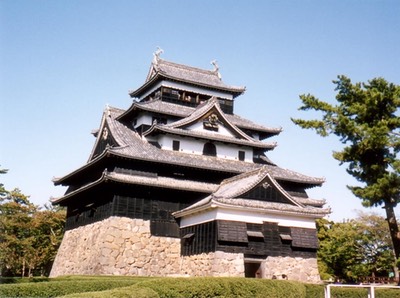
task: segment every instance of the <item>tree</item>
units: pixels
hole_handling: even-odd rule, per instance
[[[355,219],[349,220],[339,223],[331,222],[325,219],[321,219],[317,221],[318,236],[320,246],[318,252],[318,263],[322,279],[334,277],[347,282],[358,282],[362,277],[373,276],[383,276],[387,277],[389,272],[393,272],[395,262],[390,235],[383,217],[373,214],[366,214],[362,213]]]
[[[35,239],[33,246],[36,248],[32,264],[32,269],[36,269],[40,275],[48,274],[57,252],[58,248],[61,243],[64,232],[65,220],[66,215],[64,209],[59,207],[54,207],[50,205],[46,205],[44,210],[41,210],[35,213],[32,219],[32,228]]]
[[[357,220],[360,229],[357,242],[360,248],[360,252],[363,257],[362,263],[357,265],[364,267],[364,271],[368,272],[368,275],[377,276],[381,276],[386,275],[395,269],[396,262],[393,250],[393,245],[391,241],[390,234],[387,229],[387,225],[384,218],[375,214],[359,213]]]
[[[0,198],[4,197],[7,193],[6,189],[4,188],[4,184],[0,183]],[[9,171],[6,169],[1,169],[0,167],[0,174],[5,174]]]
[[[323,279],[327,279],[327,276],[334,277],[343,280],[350,281],[354,279],[351,268],[358,262],[361,260],[356,245],[356,238],[358,234],[358,230],[353,224],[348,222],[344,223],[338,223],[330,222],[324,219],[317,221],[318,236],[319,240],[318,259],[319,268],[322,269],[320,273]]]
[[[33,214],[37,211],[36,206],[35,206],[29,202],[28,197],[22,194],[19,189],[15,189],[7,192],[7,195],[1,198],[0,211],[0,237],[1,265],[7,271],[24,276],[31,256],[34,252],[33,244],[34,238],[31,232],[31,222]]]
[[[333,157],[339,161],[341,165],[346,164],[348,173],[361,183],[361,186],[348,186],[354,195],[361,199],[364,207],[379,206],[383,205],[386,212],[386,217],[396,258],[400,258],[400,234],[394,210],[400,199],[400,161],[396,158],[400,148],[400,119],[397,114],[400,106],[400,86],[388,82],[382,78],[375,78],[365,83],[352,84],[351,80],[344,76],[338,76],[338,80],[332,81],[335,85],[337,105],[333,105],[323,101],[309,94],[299,96],[303,104],[299,109],[305,111],[312,110],[322,112],[322,118],[315,120],[291,119],[294,123],[305,129],[314,129],[320,136],[336,135],[345,146],[341,151],[334,152]]]
[[[50,267],[55,257],[57,249],[61,242],[64,230],[65,218],[65,211],[59,208],[55,209],[47,206],[44,211],[30,202],[28,197],[21,193],[18,188],[8,192],[1,183],[0,185],[0,269],[1,275],[13,275],[30,276],[34,274],[38,274],[43,275],[49,272]]]

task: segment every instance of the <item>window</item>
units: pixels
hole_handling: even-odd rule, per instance
[[[238,154],[238,158],[240,161],[244,161],[245,159],[245,151],[239,151]]]
[[[180,141],[174,140],[173,139],[172,147],[174,151],[179,151],[180,149]]]
[[[189,233],[185,235],[182,238],[183,245],[188,246],[192,244],[193,242],[195,233]]]
[[[228,221],[220,220],[222,221],[218,221],[218,225],[217,238],[218,241],[228,242],[243,243],[248,243],[248,240],[246,223],[242,222]]]
[[[95,213],[96,213],[96,209],[95,208],[91,208],[89,212],[89,213],[88,217],[94,217]]]
[[[247,233],[248,237],[257,238],[264,238],[264,236],[262,232],[260,231],[252,231],[248,230]]]
[[[288,241],[286,242],[291,242],[293,240],[290,234],[280,234],[280,237],[282,241],[283,242]]]
[[[209,142],[205,144],[204,143],[203,151],[203,155],[211,156],[215,156],[217,155],[216,146],[213,144]]]
[[[317,249],[318,247],[318,242],[317,233],[315,229],[300,228],[292,227],[291,228],[292,247],[299,248],[308,249],[306,248],[313,249]]]

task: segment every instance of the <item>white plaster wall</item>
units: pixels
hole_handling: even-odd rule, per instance
[[[254,139],[259,140],[260,140],[260,137],[258,133],[253,133],[252,136]]]
[[[227,136],[234,137],[233,133],[224,126],[220,124],[219,123],[218,130],[219,131],[213,131],[204,129],[203,122],[201,121],[202,122],[198,122],[188,127],[187,129],[190,130],[205,132],[209,134],[222,135]]]
[[[232,145],[230,146],[223,144],[216,143],[217,149],[217,156],[223,158],[238,160],[238,152],[240,151],[244,151],[245,153],[245,161],[248,162],[253,162],[253,152],[251,148],[241,147]]]
[[[160,135],[157,140],[163,150],[172,150],[172,144],[174,139],[180,142],[180,152],[185,152],[183,153],[202,155],[203,153],[203,147],[207,140],[195,140],[188,138],[183,138],[176,136]],[[245,152],[245,162],[253,162],[253,153],[252,149],[236,146],[231,145],[231,146],[215,142],[216,147],[217,151],[217,157],[227,159],[238,160],[238,154],[239,150]]]
[[[181,218],[180,226],[185,227],[215,220],[222,220],[237,221],[249,223],[261,224],[264,222],[272,222],[276,223],[280,226],[294,227],[316,229],[315,219],[313,218],[304,217],[293,215],[289,215],[269,213],[257,213],[249,211],[243,210],[231,210],[219,208],[215,208],[204,212],[198,213]]]
[[[136,125],[134,126],[135,128],[141,125],[151,125],[152,123],[152,116],[146,114],[142,114],[136,118]]]

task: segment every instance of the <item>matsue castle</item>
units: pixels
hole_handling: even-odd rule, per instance
[[[258,124],[237,114],[234,108],[236,98],[245,93],[245,88],[229,85],[222,81],[217,64],[207,70],[163,60],[159,49],[154,55],[145,82],[129,94],[133,99],[132,105],[126,110],[109,106],[105,108],[99,128],[92,132],[96,139],[87,163],[67,175],[54,179],[55,185],[68,186],[63,197],[53,199],[52,204],[67,207],[66,231],[51,271],[51,276],[70,275],[198,276],[220,276],[273,278],[315,282],[320,281],[316,257],[318,245],[315,220],[331,213],[322,199],[308,197],[306,190],[323,185],[324,179],[312,177],[280,167],[268,158],[268,153],[277,146],[270,139],[280,133],[282,129]]]

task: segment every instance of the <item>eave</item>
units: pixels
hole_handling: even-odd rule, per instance
[[[184,106],[167,102],[164,102],[158,99],[155,99],[151,101],[139,102],[134,102],[130,107],[130,108],[117,117],[116,116],[116,120],[120,121],[124,121],[128,119],[133,112],[137,111],[144,111],[153,113],[157,113],[167,115],[179,118],[184,118],[189,116],[196,108]],[[279,128],[267,127],[257,124],[247,119],[243,118],[238,115],[234,114],[225,114],[226,119],[230,122],[236,126],[241,129],[252,131],[258,133],[261,137],[261,139],[277,135],[282,132],[282,128],[280,126]]]
[[[104,158],[109,157],[110,155],[109,149],[107,149],[104,151],[99,155],[95,158],[89,161],[89,162],[75,170],[64,176],[60,177],[54,177],[52,180],[55,186],[60,185],[68,185],[68,183],[64,183],[69,179],[70,179],[79,173],[80,173],[104,161]]]
[[[100,178],[77,189],[66,194],[60,198],[55,198],[50,202],[55,205],[67,200],[83,192],[90,190],[103,183],[110,182],[123,183],[123,184],[144,186],[185,191],[208,194],[214,191],[219,186],[215,184],[188,180],[174,179],[175,178],[156,176],[158,177],[147,177],[139,175],[132,175],[110,172],[104,171]]]
[[[129,92],[129,96],[139,98],[141,94],[142,94],[158,81],[164,79],[182,83],[198,87],[206,88],[212,90],[220,90],[232,94],[234,98],[240,95],[245,91],[245,87],[218,86],[210,85],[193,81],[181,79],[182,78],[177,78],[161,72],[158,72],[140,87],[133,91]]]
[[[175,212],[174,216],[179,217],[188,216],[195,213],[204,212],[209,209],[218,208],[233,210],[238,210],[269,214],[273,213],[291,215],[295,214],[299,216],[316,218],[325,216],[331,210],[307,206],[298,201],[282,188],[272,176],[268,172],[267,166],[260,169],[245,173],[223,180],[218,189],[209,196],[202,200],[182,210]],[[272,187],[284,197],[286,201],[274,202],[255,199],[243,198],[245,194],[259,186],[264,184],[268,187]]]
[[[287,206],[292,206],[299,210],[290,210],[282,208],[281,209],[265,208],[263,209],[255,207],[241,206],[233,205],[221,202],[215,199],[210,197],[204,199],[204,204],[195,207],[188,210],[186,209],[175,212],[172,215],[176,218],[180,218],[203,212],[207,212],[214,209],[219,209],[245,212],[246,211],[253,213],[264,214],[273,214],[302,217],[315,219],[316,218],[323,218],[331,212],[329,209],[313,210],[310,208],[302,208],[291,205]]]

